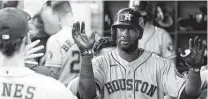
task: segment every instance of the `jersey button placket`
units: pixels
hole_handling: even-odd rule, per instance
[[[132,81],[133,87],[132,85],[133,89],[131,90],[126,90],[127,94],[127,98],[125,99],[133,99],[133,95],[134,91],[133,92],[134,88],[134,79],[132,77],[134,76],[132,75],[134,71],[133,70],[131,66],[131,64],[129,64],[127,68],[127,74],[126,72],[127,76],[126,74],[126,80],[130,79],[128,80],[132,79]],[[127,86],[127,85],[126,84],[126,86]]]

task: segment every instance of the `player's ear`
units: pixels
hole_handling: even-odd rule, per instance
[[[31,43],[30,36],[29,32],[22,40],[23,40],[22,43],[22,45],[23,43],[25,47],[26,46]]]

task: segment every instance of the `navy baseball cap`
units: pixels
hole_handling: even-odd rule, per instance
[[[17,8],[9,7],[8,8],[4,8],[0,10],[0,42],[5,41],[15,40],[18,39],[22,38],[27,35],[28,31],[29,33],[29,29],[28,20],[30,19],[30,15],[27,13]]]

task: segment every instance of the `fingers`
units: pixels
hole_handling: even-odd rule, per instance
[[[97,32],[94,31],[91,35],[90,39],[91,39],[95,40],[95,36]]]
[[[76,42],[77,42],[78,34],[79,36],[77,29],[77,23],[73,23],[72,32],[72,36],[75,41]]]
[[[202,50],[203,54],[206,48],[207,44],[205,40],[203,40],[202,43],[201,48],[201,52]]]
[[[193,47],[193,39],[189,39],[189,49],[192,49]]]
[[[33,54],[43,49],[45,47],[41,45],[41,46],[36,47],[31,49],[27,51],[26,56],[26,57],[31,55],[32,54]]]
[[[81,33],[84,34],[85,32],[85,23],[83,21],[81,24]]]
[[[200,39],[199,38],[198,42],[197,46],[198,44],[197,49],[200,50],[201,50],[203,45],[202,44],[202,40]]]
[[[29,44],[28,44],[26,49],[29,50],[33,48],[40,43],[40,40],[37,40],[33,42]]]
[[[77,37],[76,32],[76,27],[74,22],[72,29],[72,36],[75,41],[76,35]]]
[[[33,54],[26,57],[26,59],[32,59],[36,58],[41,57],[45,54],[41,53],[37,53],[39,54]]]
[[[199,37],[197,35],[194,40],[194,44],[193,47],[196,48],[198,47],[198,43]]]
[[[78,32],[80,35],[80,24],[78,20],[76,23],[77,34]]]
[[[28,60],[24,62],[26,63],[24,64],[36,65],[38,65],[38,62]]]

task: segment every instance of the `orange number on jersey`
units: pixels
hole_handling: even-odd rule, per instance
[[[73,51],[72,53],[72,57],[77,55],[78,57],[78,58],[72,61],[70,65],[70,72],[73,73],[79,73],[79,69],[75,69],[74,66],[76,64],[80,64],[80,52],[78,51]]]

